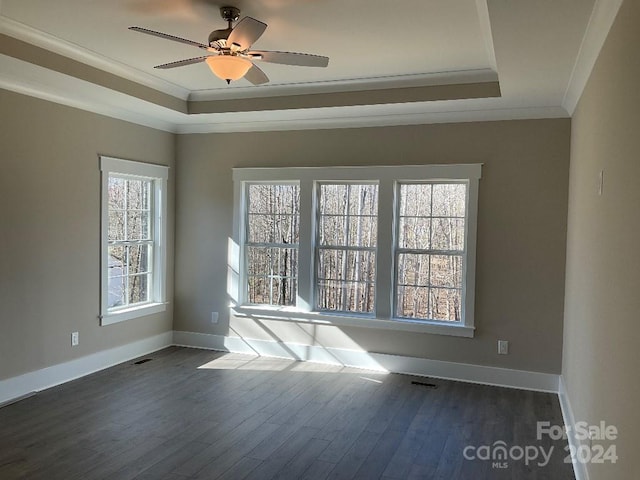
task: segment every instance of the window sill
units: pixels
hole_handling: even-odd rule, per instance
[[[167,303],[149,303],[146,304],[120,310],[103,315],[98,318],[100,318],[101,326],[105,326],[141,317],[166,311],[166,307]]]
[[[276,308],[245,306],[231,307],[231,311],[236,317],[272,320],[343,327],[357,327],[434,334],[472,338],[474,337],[475,328],[457,323],[450,324],[436,321],[424,321],[405,319],[380,319],[368,316],[350,315],[338,315],[316,312],[307,312],[285,307]]]

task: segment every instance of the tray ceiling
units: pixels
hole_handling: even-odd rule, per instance
[[[265,0],[224,2],[207,0],[1,0],[0,5],[0,33],[4,34],[0,59],[0,86],[43,97],[66,97],[63,75],[77,94],[76,103],[107,102],[112,93],[112,106],[119,104],[118,96],[130,97],[138,115],[162,122],[161,128],[176,130],[219,130],[220,121],[250,124],[308,120],[357,118],[366,125],[368,116],[400,119],[403,114],[415,122],[422,113],[424,122],[442,112],[449,120],[466,111],[473,120],[482,111],[490,120],[492,111],[513,112],[513,117],[568,116],[565,99],[585,41],[591,39],[597,53],[621,0],[533,0],[404,0],[391,2],[379,0]],[[242,79],[228,86],[212,74],[204,63],[170,70],[155,70],[154,65],[201,55],[199,49],[126,30],[128,26],[136,25],[203,42],[212,30],[226,27],[218,11],[225,3],[242,8],[242,16],[251,16],[269,24],[265,34],[255,43],[255,48],[313,53],[330,57],[328,68],[310,68],[258,63],[272,81],[265,86],[252,86]],[[105,71],[104,78],[96,80],[96,71]]]

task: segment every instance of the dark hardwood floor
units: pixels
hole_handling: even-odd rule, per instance
[[[563,425],[556,395],[392,374],[386,375],[353,369],[174,347],[145,357],[154,360],[139,364],[129,362],[40,393],[0,409],[0,479],[65,480],[307,479],[574,479],[571,465],[564,462],[566,442],[536,439],[536,421],[547,421],[554,425]],[[529,445],[529,451],[554,448],[550,461],[542,467],[542,454],[534,462],[516,458]],[[464,458],[498,452],[501,440],[514,455],[504,462]],[[434,384],[437,388],[416,384],[411,381]]]

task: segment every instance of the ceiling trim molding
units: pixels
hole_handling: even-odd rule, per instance
[[[182,124],[177,126],[176,133],[180,134],[229,133],[252,132],[336,129],[401,126],[427,124],[520,120],[537,119],[568,118],[567,112],[562,107],[524,107],[522,108],[507,108],[407,113],[395,113],[372,115],[359,115],[355,116],[276,120],[232,122],[228,121],[214,123]]]
[[[623,0],[596,0],[579,50],[562,104],[569,114],[573,115],[603,46],[619,10]]]
[[[104,87],[4,55],[0,55],[0,88],[63,105],[156,129],[175,133],[175,128],[182,114]]]
[[[44,49],[50,51],[129,80],[178,98],[182,100],[188,100],[189,90],[140,71],[92,51],[14,20],[0,14],[0,32],[17,39]]]
[[[106,116],[173,133],[221,133],[377,127],[424,124],[552,118],[568,118],[566,111],[560,107],[534,107],[510,108],[499,105],[504,99],[496,98],[388,105],[373,105],[275,112],[276,118],[260,115],[239,116],[230,113],[202,115],[195,118],[109,89],[4,55],[0,55],[0,87],[14,92]]]
[[[234,100],[255,98],[334,93],[388,89],[395,88],[407,88],[444,85],[498,82],[498,75],[492,69],[474,69],[468,70],[376,77],[290,84],[269,84],[258,87],[253,86],[235,87],[228,89],[203,90],[190,92],[189,102],[224,100]]]
[[[175,133],[176,129],[174,124],[165,122],[146,115],[142,115],[119,108],[106,105],[100,105],[95,102],[82,100],[68,95],[60,95],[43,89],[36,86],[29,85],[16,81],[11,81],[5,78],[0,78],[0,88],[4,89],[28,96],[79,109],[85,111],[125,121],[163,131]]]
[[[488,7],[487,0],[476,0],[476,4],[480,26],[485,44],[485,47],[490,65],[494,71],[498,71],[491,25]]]
[[[320,94],[312,94],[275,97],[264,97],[247,99],[189,102],[188,111],[189,115],[216,113],[241,113],[292,110],[309,110],[323,108],[384,105],[393,104],[404,104],[480,98],[497,98],[501,96],[500,85],[496,82],[452,84],[402,88],[391,88],[375,90],[362,90],[350,92],[340,92]]]
[[[173,133],[220,133],[380,127],[406,125],[551,118],[568,118],[566,111],[559,106],[510,108],[503,103],[504,99],[494,98],[401,104],[373,105],[295,110],[274,112],[266,115],[255,112],[247,114],[222,113],[192,116],[159,106],[104,87],[4,55],[0,55],[0,87],[14,92],[106,116]]]

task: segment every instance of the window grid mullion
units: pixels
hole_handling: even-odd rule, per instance
[[[345,243],[349,246],[349,219],[350,211],[351,185],[346,185],[346,212],[344,220],[345,236]],[[342,290],[342,302],[343,310],[347,310],[347,304],[346,306],[347,296],[347,290],[346,285],[343,281]],[[343,269],[342,276],[346,281],[347,273],[347,251],[344,251],[343,258]]]
[[[126,244],[124,248],[125,254],[125,266],[124,273],[125,271],[124,286],[124,305],[130,305],[129,284],[128,280],[129,272],[130,255],[129,250],[130,246]],[[129,180],[125,181],[124,207],[123,222],[123,239],[128,241],[128,216],[127,212],[128,208]]]
[[[376,252],[378,248],[374,247],[365,247],[341,245],[321,245],[316,247],[319,250],[334,250],[355,251],[359,251]]]
[[[129,240],[128,229],[128,203],[129,189],[129,185],[130,181],[126,179],[125,183],[124,206],[124,211],[123,220],[124,224],[123,237],[124,240]]]
[[[108,244],[109,247],[116,246],[128,246],[149,245],[153,245],[153,240],[135,240],[131,241],[121,240],[116,240],[112,241],[109,241]]]
[[[428,315],[431,319],[433,316],[431,310],[431,286],[427,290],[427,309]],[[434,218],[433,217],[433,184],[431,184],[430,189],[430,217]],[[431,221],[429,231],[429,247],[431,248],[433,240],[433,221]],[[431,285],[431,257],[429,254],[428,262],[429,260],[427,278],[429,285]]]
[[[431,255],[454,256],[461,256],[465,254],[465,250],[440,250],[420,249],[398,248],[397,251],[398,253],[411,254],[426,254]]]
[[[294,244],[271,243],[251,242],[246,242],[245,245],[246,247],[267,248],[283,248],[298,249],[299,245],[298,243]]]

